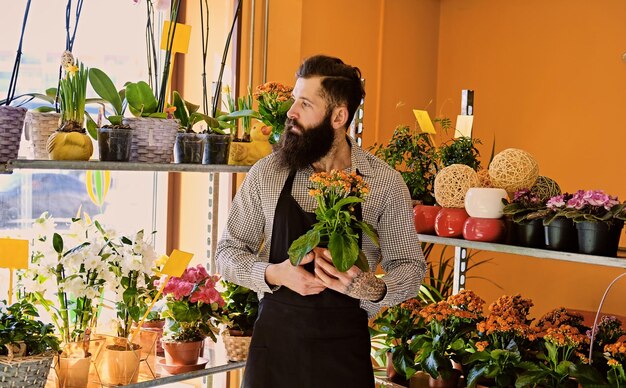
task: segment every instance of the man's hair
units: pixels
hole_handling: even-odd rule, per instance
[[[322,55],[316,55],[306,59],[299,68],[296,73],[296,78],[302,78],[321,77],[321,89],[322,97],[328,102],[328,108],[332,108],[346,103],[348,113],[348,119],[346,127],[349,126],[359,105],[364,97],[365,93],[361,80],[361,73],[358,68],[346,64],[339,58]]]

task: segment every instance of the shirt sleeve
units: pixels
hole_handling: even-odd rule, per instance
[[[258,292],[272,292],[265,280],[265,271],[269,263],[262,260],[258,255],[264,236],[265,219],[262,205],[260,181],[260,162],[251,168],[234,198],[223,234],[216,248],[216,263],[217,269],[224,279],[251,289]]]
[[[410,196],[406,185],[399,174],[394,173],[392,183],[389,187],[378,224],[378,230],[381,253],[381,266],[384,272],[382,279],[385,283],[387,290],[385,295],[379,302],[363,301],[363,306],[369,313],[376,311],[385,306],[392,306],[417,295],[426,271],[426,265],[417,234],[415,230]]]

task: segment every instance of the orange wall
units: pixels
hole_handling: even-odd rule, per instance
[[[623,178],[623,145],[626,138],[626,117],[623,113],[626,99],[626,63],[621,59],[625,50],[626,24],[622,21],[626,15],[626,3],[620,0],[600,0],[591,2],[584,0],[441,0],[441,11],[437,89],[437,101],[452,99],[453,103],[443,107],[443,114],[454,118],[459,112],[461,88],[475,89],[475,136],[483,140],[483,156],[488,157],[492,140],[496,136],[496,152],[511,147],[524,149],[533,154],[540,166],[540,173],[556,180],[564,191],[583,189],[603,189],[626,200],[626,182]],[[491,279],[504,289],[477,279],[468,284],[489,302],[502,294],[519,292],[534,300],[536,314],[562,305],[589,310],[596,310],[606,286],[623,270],[515,256],[481,253],[480,257],[495,257],[494,263],[483,266],[473,274]],[[626,281],[613,288],[603,310],[625,315],[626,305],[621,297],[626,291]]]

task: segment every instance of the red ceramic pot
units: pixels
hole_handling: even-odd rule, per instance
[[[443,237],[461,237],[463,234],[463,227],[466,220],[469,216],[464,208],[442,208],[438,213],[435,220],[435,230],[437,235]]]
[[[417,233],[422,234],[428,234],[435,235],[435,219],[438,213],[442,208],[436,205],[426,205],[418,204],[413,207],[415,229]]]
[[[469,217],[464,223],[463,232],[463,236],[466,240],[488,242],[500,242],[505,235],[506,231],[506,223],[501,219]]]

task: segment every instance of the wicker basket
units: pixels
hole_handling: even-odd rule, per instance
[[[9,160],[17,158],[25,115],[27,111],[26,108],[9,106],[0,106],[0,163],[3,164]]]
[[[130,126],[134,130],[131,147],[131,162],[158,163],[170,163],[173,156],[173,149],[179,127],[179,121],[171,119],[145,118],[124,118],[123,123]]]
[[[45,386],[54,355],[40,355],[42,356],[18,357],[11,360],[5,356],[0,358],[0,387],[5,388],[42,388]]]
[[[251,336],[231,336],[227,329],[221,333],[226,350],[228,359],[231,361],[243,361],[247,359],[249,349],[251,340]]]
[[[33,111],[31,110],[26,113],[24,124],[24,132],[25,138],[29,143],[33,151],[33,155],[35,159],[48,159],[48,152],[46,148],[48,139],[55,131],[59,126],[60,114],[55,112],[45,112],[47,113]]]

